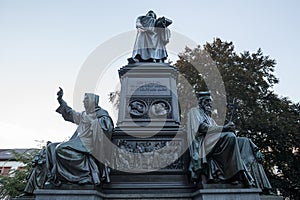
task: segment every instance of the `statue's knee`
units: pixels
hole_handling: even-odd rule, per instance
[[[225,132],[225,137],[229,138],[236,139],[236,135],[232,132]]]
[[[228,138],[226,139],[234,143],[237,143],[237,138],[235,134],[231,132],[226,132],[226,133],[225,137]]]
[[[56,146],[55,149],[56,153],[60,153],[62,151],[63,147],[63,145],[60,145],[60,144]]]

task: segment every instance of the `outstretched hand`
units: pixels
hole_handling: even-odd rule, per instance
[[[59,102],[60,103],[61,103],[63,94],[63,90],[60,86],[59,88],[59,91],[57,93],[57,97],[58,95],[57,99]]]

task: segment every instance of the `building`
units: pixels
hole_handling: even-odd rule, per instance
[[[16,154],[23,154],[29,156],[33,153],[32,152],[36,151],[38,149],[0,149],[0,175],[5,176],[9,176],[13,170],[20,170],[24,167],[24,163],[21,162],[16,160],[15,155]]]

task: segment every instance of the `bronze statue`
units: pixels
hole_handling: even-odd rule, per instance
[[[59,187],[62,183],[85,184],[91,184],[98,185],[105,182],[110,182],[109,172],[110,173],[108,165],[111,158],[111,153],[105,149],[105,137],[107,137],[110,141],[113,129],[113,122],[107,111],[98,106],[99,96],[91,93],[86,93],[83,100],[85,111],[81,112],[74,111],[62,98],[63,94],[63,90],[60,88],[57,99],[60,105],[56,111],[62,115],[65,120],[77,124],[78,126],[75,132],[68,142],[54,143],[48,142],[46,148],[42,149],[38,155],[33,160],[33,168],[24,191],[24,195],[28,195],[33,194],[33,191],[38,188],[44,188],[44,184],[52,184]]]
[[[136,22],[137,34],[133,52],[132,57],[128,59],[129,63],[142,62],[163,62],[168,56],[165,45],[169,42],[170,35],[170,31],[167,27],[173,22],[171,20],[165,17],[161,17],[157,19],[156,15],[153,11],[149,11],[145,16],[138,17]]]
[[[191,109],[188,114],[187,133],[190,141],[193,141],[190,147],[191,158],[190,169],[193,179],[202,183],[229,183],[236,184],[239,182],[243,183],[247,188],[253,185],[253,181],[252,176],[248,173],[241,156],[237,138],[233,132],[235,128],[233,121],[223,126],[219,126],[211,117],[211,98],[209,92],[199,92],[199,106]]]
[[[109,175],[109,170],[107,166],[108,163],[99,163],[105,161],[109,162],[110,152],[105,151],[104,137],[108,137],[110,140],[113,129],[113,122],[107,111],[98,106],[99,96],[91,93],[86,93],[83,100],[85,111],[81,112],[77,112],[67,105],[65,101],[62,98],[63,94],[63,90],[60,88],[59,92],[57,93],[60,106],[56,111],[62,115],[65,120],[77,124],[78,126],[75,132],[69,141],[60,143],[52,143],[47,146],[47,158],[48,180],[53,184],[58,185],[62,182],[66,182],[78,184],[91,184],[98,185],[105,180],[106,182],[110,182]]]

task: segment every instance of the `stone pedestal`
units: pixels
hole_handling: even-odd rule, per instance
[[[186,152],[186,142],[185,135],[180,124],[179,107],[177,93],[177,78],[178,72],[176,68],[168,64],[162,63],[138,63],[122,67],[119,71],[121,85],[119,111],[117,126],[112,137],[113,143],[120,148],[114,154],[114,169],[111,175],[111,184],[103,188],[111,193],[134,193],[138,194],[148,192],[154,193],[168,191],[190,191],[191,187],[189,184],[187,174],[188,158]]]
[[[126,65],[119,70],[119,74],[121,85],[119,112],[117,126],[119,128],[136,127],[134,128],[143,127],[147,128],[152,127],[178,127],[180,124],[179,111],[177,95],[177,78],[178,72],[176,68],[168,64],[162,63],[136,63],[138,64]]]

